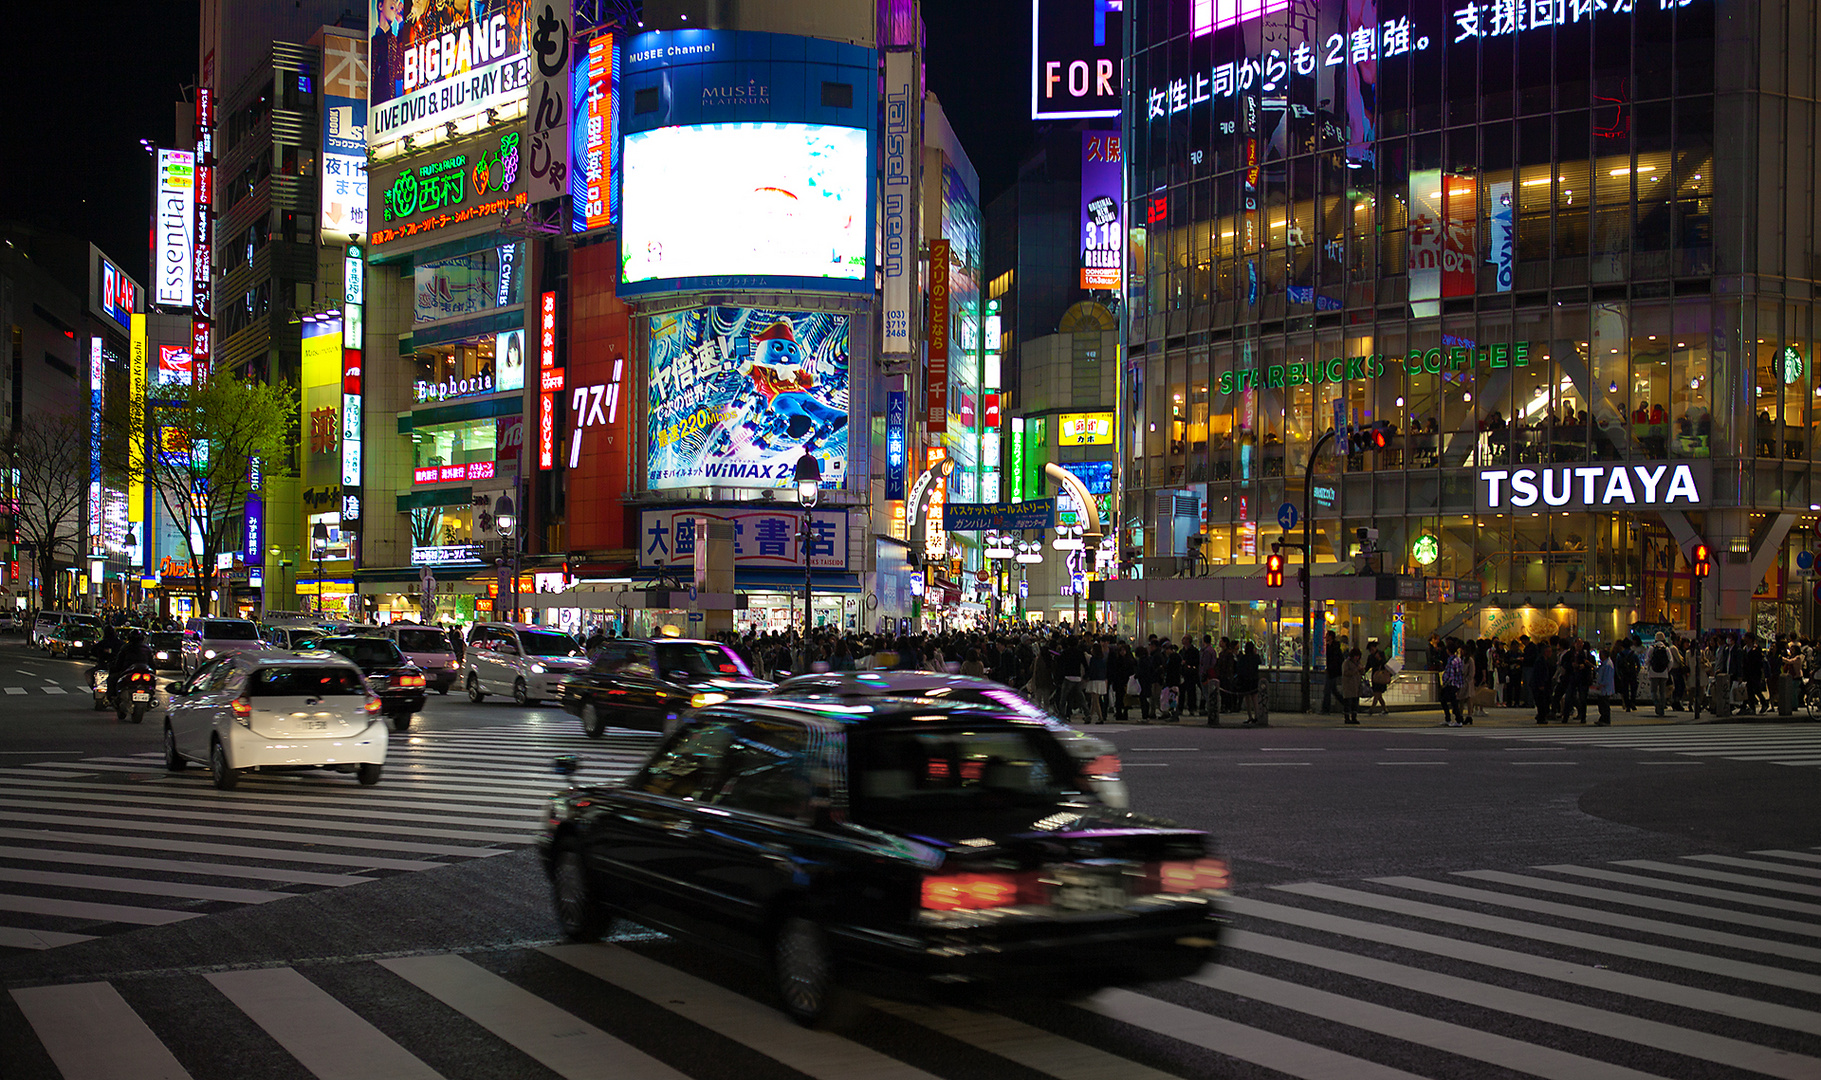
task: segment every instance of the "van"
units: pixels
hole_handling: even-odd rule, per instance
[[[386,634],[397,646],[400,652],[424,673],[428,684],[440,694],[447,694],[460,675],[461,666],[448,631],[439,626],[408,623],[394,623],[386,628]]]
[[[62,624],[67,612],[40,611],[33,620],[30,633],[30,644],[42,649],[48,648],[48,636]]]
[[[181,648],[183,669],[186,673],[191,673],[223,653],[238,651],[253,652],[270,648],[260,636],[257,625],[247,619],[210,617],[187,619]]]

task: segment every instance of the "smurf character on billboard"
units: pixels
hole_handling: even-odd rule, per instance
[[[779,320],[752,338],[752,353],[744,372],[768,407],[746,421],[754,445],[771,450],[777,440],[813,448],[826,437],[844,428],[848,420],[846,413],[829,406],[815,396],[816,378],[812,365],[807,363],[788,322]]]

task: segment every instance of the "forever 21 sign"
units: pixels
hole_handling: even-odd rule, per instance
[[[1580,510],[1687,509],[1705,506],[1712,493],[1712,468],[1709,460],[1686,462],[1603,463],[1479,470],[1476,487],[1476,508],[1481,512],[1529,511],[1556,512]]]

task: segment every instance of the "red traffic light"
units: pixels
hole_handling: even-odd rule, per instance
[[[1281,555],[1273,553],[1266,558],[1266,585],[1270,588],[1278,588],[1283,586],[1284,580],[1284,561]]]
[[[1694,576],[1699,577],[1709,576],[1711,572],[1711,562],[1707,545],[1699,543],[1694,546],[1692,560],[1692,567]]]

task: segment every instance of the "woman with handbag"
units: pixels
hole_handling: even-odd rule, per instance
[[[1388,658],[1375,638],[1368,642],[1368,652],[1366,664],[1372,691],[1372,698],[1368,705],[1368,711],[1376,707],[1381,714],[1388,714],[1388,705],[1384,698],[1384,692],[1395,679],[1395,674],[1388,665]]]
[[[1358,725],[1359,702],[1362,695],[1365,667],[1361,659],[1360,650],[1356,647],[1348,652],[1341,668],[1338,688],[1341,699],[1345,725]]]

